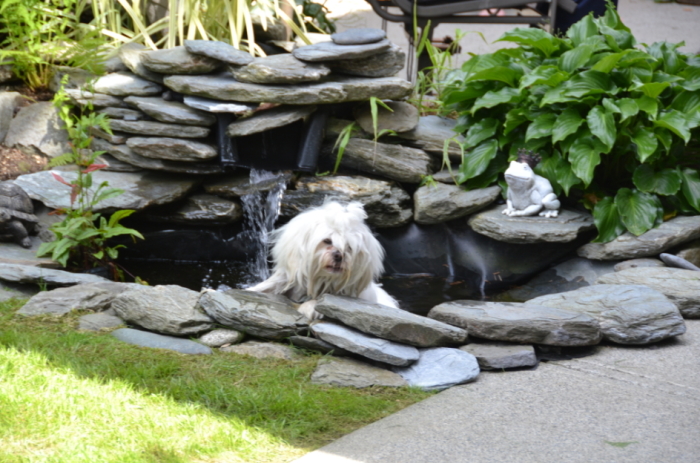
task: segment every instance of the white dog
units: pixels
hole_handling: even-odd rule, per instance
[[[384,250],[364,221],[367,216],[360,202],[354,202],[344,205],[337,202],[328,202],[321,206],[307,210],[295,217],[287,224],[272,233],[272,257],[274,265],[273,274],[266,280],[247,290],[275,294],[282,294],[297,302],[305,301],[298,310],[312,320],[321,317],[314,309],[317,299],[324,294],[348,296],[397,308],[397,302],[375,282],[383,271]]]

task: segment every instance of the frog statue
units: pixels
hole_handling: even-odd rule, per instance
[[[553,191],[551,184],[547,179],[534,173],[533,169],[541,159],[539,155],[523,150],[519,150],[517,160],[511,162],[505,173],[505,179],[508,185],[507,198],[507,206],[501,213],[511,216],[531,216],[537,214],[543,217],[557,217],[560,203]]]

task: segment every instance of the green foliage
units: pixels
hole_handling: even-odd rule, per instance
[[[327,9],[324,4],[316,3],[310,0],[296,0],[296,4],[301,8],[301,12],[305,20],[306,27],[312,27],[319,31],[331,34],[336,32],[336,28],[334,22],[327,17]]]
[[[58,214],[65,214],[65,218],[60,222],[53,224],[50,229],[57,237],[54,241],[40,244],[37,256],[48,256],[65,267],[72,266],[82,270],[97,266],[105,266],[111,270],[114,279],[121,279],[121,270],[114,262],[118,256],[118,251],[123,245],[109,246],[107,241],[117,236],[128,235],[144,239],[139,232],[121,225],[120,221],[132,214],[134,210],[119,210],[113,213],[109,219],[93,211],[94,206],[103,201],[122,194],[123,190],[109,187],[108,182],[104,181],[95,187],[93,183],[92,172],[102,169],[105,165],[96,163],[97,157],[105,152],[89,150],[92,138],[89,134],[90,127],[97,126],[110,133],[109,122],[106,115],[90,112],[77,116],[73,114],[71,105],[66,104],[67,97],[62,87],[54,99],[54,104],[59,110],[59,115],[64,122],[70,138],[72,150],[52,160],[50,167],[71,163],[78,167],[76,178],[69,182],[56,172],[51,172],[54,178],[71,189],[71,208],[57,210]]]
[[[500,40],[517,44],[517,48],[509,48],[471,58],[443,91],[441,99],[446,108],[457,111],[466,140],[463,147],[468,151],[459,170],[457,181],[473,188],[496,181],[520,148],[539,152],[543,159],[536,170],[551,181],[558,194],[583,196],[593,211],[601,242],[609,241],[627,230],[638,235],[658,224],[664,215],[700,212],[700,182],[698,158],[684,148],[700,124],[700,62],[677,51],[678,45],[662,42],[637,48],[630,30],[622,24],[615,10],[609,7],[605,15],[597,19],[589,15],[570,28],[565,37],[555,37],[540,29],[517,29],[506,33]]]

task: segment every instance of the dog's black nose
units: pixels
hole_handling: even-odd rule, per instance
[[[338,263],[342,261],[342,255],[338,250],[334,251],[332,255],[335,262]]]

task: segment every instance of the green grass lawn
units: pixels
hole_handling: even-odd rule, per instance
[[[75,328],[79,314],[56,317],[14,317],[15,312],[24,301],[0,302],[0,462],[173,462],[227,462],[289,461],[340,436],[427,397],[427,393],[407,388],[370,388],[361,390],[310,385],[309,378],[320,356],[308,354],[298,361],[264,360],[218,352],[208,356],[189,356],[162,350],[136,347],[120,342],[106,333],[78,332]]]

